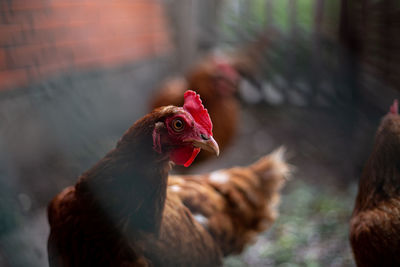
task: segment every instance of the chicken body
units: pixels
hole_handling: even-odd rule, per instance
[[[80,199],[74,187],[69,187],[62,192],[52,203],[49,209],[51,232],[48,243],[49,260],[50,266],[152,266],[217,266],[221,265],[222,256],[219,248],[209,233],[195,221],[190,213],[177,196],[170,196],[165,200],[164,213],[161,225],[157,233],[141,230],[137,232],[137,228],[128,216],[119,222],[112,218],[108,218],[103,212],[96,211]]]
[[[377,133],[373,150],[365,166],[360,180],[359,189],[353,213],[350,224],[350,240],[357,266],[400,266],[400,117],[397,110],[397,104],[396,100],[389,113],[383,119]]]
[[[284,160],[284,149],[281,148],[255,162],[249,166],[218,170],[208,174],[179,176],[170,175],[168,185],[168,196],[177,196],[190,211],[195,220],[203,226],[211,235],[224,256],[241,252],[245,246],[254,240],[255,235],[270,227],[278,215],[277,208],[280,198],[280,190],[285,183],[290,171],[288,164]]]
[[[54,199],[49,209],[49,215],[52,232],[49,239],[50,266],[220,266],[224,256],[241,252],[245,246],[252,242],[257,234],[269,228],[277,217],[277,207],[280,196],[279,191],[284,184],[289,173],[289,168],[283,158],[283,150],[278,150],[247,167],[237,167],[216,171],[209,174],[190,176],[169,176],[167,191],[159,234],[143,231],[131,231],[138,228],[124,216],[117,225],[115,220],[92,208],[93,202],[80,199],[74,186],[67,188]]]
[[[48,244],[49,262],[51,267],[58,266],[68,267],[93,266],[220,266],[224,255],[240,252],[256,233],[265,229],[272,223],[276,215],[273,207],[279,197],[279,190],[289,170],[282,156],[282,152],[277,152],[248,167],[230,169],[195,177],[168,177],[171,161],[185,166],[191,163],[197,154],[199,147],[213,151],[218,155],[218,147],[212,137],[212,124],[200,100],[191,93],[185,100],[185,105],[181,108],[170,106],[157,109],[134,124],[122,137],[115,148],[89,170],[83,173],[76,184],[65,189],[52,200],[48,208],[48,217],[51,229]]]

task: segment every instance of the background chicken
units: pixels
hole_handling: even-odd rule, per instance
[[[150,101],[150,105],[151,109],[162,106],[170,105],[174,105],[178,106],[183,104],[183,93],[188,89],[193,90],[200,94],[214,124],[214,136],[220,147],[221,153],[231,143],[237,132],[239,123],[240,109],[239,102],[237,98],[239,91],[239,86],[243,78],[247,80],[251,86],[260,91],[261,85],[259,81],[259,77],[263,71],[260,67],[265,59],[263,54],[267,51],[269,47],[282,37],[274,28],[267,28],[252,40],[230,51],[210,53],[194,64],[184,76],[178,76],[172,77],[164,81],[152,97]],[[199,162],[211,156],[207,151],[202,151],[196,161]]]
[[[278,192],[289,170],[282,158],[282,149],[246,168],[236,168],[221,171],[200,177],[172,177],[168,183],[168,171],[170,167],[170,160],[179,165],[190,166],[201,147],[218,154],[218,146],[212,136],[212,124],[207,112],[202,105],[199,96],[192,91],[185,93],[185,102],[182,108],[170,106],[157,109],[135,123],[125,134],[118,143],[116,148],[110,152],[94,166],[83,174],[76,185],[65,189],[49,204],[48,213],[51,229],[48,244],[50,266],[123,266],[127,265],[146,266],[213,266],[222,264],[222,256],[234,252],[240,252],[255,233],[264,230],[275,218],[274,206],[278,199]]]
[[[400,260],[399,248],[400,240],[400,160],[400,117],[398,114],[398,103],[396,99],[394,103],[391,107],[390,112],[383,119],[377,132],[375,143],[372,153],[366,164],[360,181],[358,193],[352,218],[350,224],[350,239],[357,266],[400,266]]]
[[[213,55],[200,62],[191,69],[185,77],[177,77],[171,78],[165,82],[152,98],[151,103],[151,109],[162,106],[170,105],[181,106],[183,103],[183,93],[188,89],[193,90],[200,94],[214,124],[213,134],[220,147],[222,152],[235,136],[238,127],[239,103],[235,97],[238,87],[239,79],[239,75],[227,58]],[[196,162],[203,160],[212,154],[202,151]]]

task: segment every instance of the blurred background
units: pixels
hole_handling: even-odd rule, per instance
[[[394,98],[400,98],[400,2],[396,0],[117,0],[0,0],[0,266],[47,266],[46,242],[49,230],[46,215],[46,205],[62,188],[75,183],[77,177],[110,150],[126,129],[135,121],[148,112],[152,95],[164,80],[172,75],[182,75],[195,63],[211,53],[242,53],[251,60],[252,81],[242,79],[239,88],[240,112],[238,131],[233,142],[218,159],[212,159],[187,170],[191,173],[198,173],[235,165],[246,165],[281,145],[286,145],[290,162],[297,170],[283,192],[279,218],[271,230],[259,236],[258,241],[240,255],[226,258],[225,266],[354,266],[348,240],[348,222],[352,211],[359,175],[370,150],[379,120],[388,110]]]

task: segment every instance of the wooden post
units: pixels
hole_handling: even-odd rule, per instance
[[[197,11],[198,13],[196,17],[197,22],[196,23],[197,27],[198,39],[198,46],[201,51],[199,52],[207,52],[215,46],[217,41],[218,35],[218,31],[219,15],[222,2],[219,0],[197,0]]]
[[[218,34],[217,29],[219,12],[221,7],[221,0],[171,0],[166,5],[170,18],[176,46],[176,53],[175,57],[178,71],[186,71],[194,62],[197,59],[201,52],[208,52],[216,43]]]
[[[195,4],[196,0],[175,0],[176,4],[175,7],[178,11],[177,18],[177,32],[178,36],[177,45],[177,53],[179,65],[179,70],[184,71],[189,67],[190,63],[195,59],[196,45],[196,36],[197,34],[195,24]]]
[[[196,47],[196,38],[197,34],[195,25],[196,21],[196,15],[195,17],[196,7],[196,0],[172,0],[165,4],[166,6],[170,20],[170,21],[173,38],[176,46],[175,60],[176,67],[178,71],[182,72],[186,70],[195,57]]]

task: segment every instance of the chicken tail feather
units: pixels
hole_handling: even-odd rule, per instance
[[[220,247],[224,255],[235,253],[240,253],[247,244],[254,240],[256,234],[269,228],[278,216],[277,206],[280,198],[280,191],[290,175],[291,167],[285,162],[285,149],[282,147],[263,157],[249,166],[218,170],[206,175],[192,176],[172,176],[169,183],[170,189],[179,195],[182,201],[191,211],[195,220],[208,230]]]

